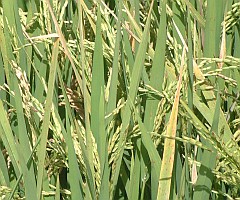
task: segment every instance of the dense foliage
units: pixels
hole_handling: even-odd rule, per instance
[[[240,100],[240,2],[236,0],[161,0],[157,1],[123,0],[3,0],[0,4],[0,169],[0,199],[103,199],[167,199],[240,199]]]

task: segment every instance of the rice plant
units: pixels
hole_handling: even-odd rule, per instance
[[[239,0],[161,0],[157,1],[125,0],[27,0],[2,0],[0,4],[0,169],[0,199],[25,199],[29,200],[56,199],[97,199],[101,200],[110,199],[156,199],[160,200],[177,199],[240,199],[240,45],[240,19],[239,15],[240,5]]]

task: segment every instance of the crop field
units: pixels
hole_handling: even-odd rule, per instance
[[[240,200],[240,0],[0,0],[0,195],[0,199],[53,200],[126,200],[208,200]]]

